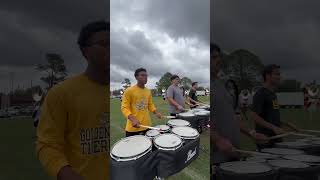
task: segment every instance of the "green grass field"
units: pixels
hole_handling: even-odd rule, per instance
[[[320,130],[320,111],[312,112],[311,113],[307,112],[303,109],[281,109],[281,121],[285,121],[290,122],[294,124],[299,128],[303,129],[307,129]],[[242,149],[251,150],[255,150],[256,147],[253,141],[246,136],[242,134],[241,137],[241,141],[240,148]],[[252,121],[251,121],[249,117],[249,122],[247,122],[248,127],[250,127],[250,129],[254,128]]]
[[[201,150],[198,158],[182,171],[175,175],[168,178],[168,179],[173,180],[189,180],[193,179],[202,180],[209,179],[210,167],[209,163],[210,159],[210,146],[209,131],[204,131],[201,135],[200,140],[200,144]],[[121,103],[119,99],[112,99],[110,105],[111,103],[111,127],[110,125],[111,133],[111,145],[113,144],[125,136],[124,130],[125,126],[126,120],[122,114],[120,109]],[[163,101],[162,97],[155,97],[154,102],[156,106],[163,115],[169,115],[167,110],[168,105],[166,101]],[[166,124],[166,120],[158,120],[151,112],[151,118],[153,122],[153,125],[162,124]],[[201,97],[199,101],[209,102],[209,97]]]
[[[0,154],[1,157],[0,170],[1,168],[0,179],[3,180],[53,180],[46,173],[42,167],[40,163],[36,158],[35,151],[35,130],[33,126],[33,120],[30,118],[17,118],[13,119],[0,119],[0,131],[1,143]]]

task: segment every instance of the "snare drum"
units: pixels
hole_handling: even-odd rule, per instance
[[[320,169],[319,162],[320,164],[320,157],[311,155],[299,154],[301,155],[288,155],[283,157],[284,159],[301,162],[311,166],[307,168],[300,171],[302,171],[302,172],[298,174],[303,178],[300,179],[314,180],[318,180]],[[289,173],[294,173],[292,172],[291,172]]]
[[[151,129],[153,130],[150,130],[146,132],[146,136],[150,138],[151,139],[152,139],[161,133],[157,130]]]
[[[174,120],[169,120],[167,123],[167,125],[171,127],[171,128],[175,127],[186,126],[190,126],[190,123],[187,121],[179,119],[172,119]]]
[[[160,133],[166,133],[170,132],[170,127],[167,125],[158,125],[154,127],[159,128],[160,128]]]
[[[299,141],[286,142],[276,143],[275,147],[283,148],[296,149],[305,151],[306,154],[315,155],[320,155],[320,146],[315,144],[312,144],[312,141],[305,141],[297,140]]]
[[[272,166],[274,169],[278,171],[278,179],[281,180],[305,180],[309,180],[314,179],[314,169],[306,163],[297,161],[289,160],[277,159],[279,160],[272,160],[268,161],[268,164]]]
[[[217,180],[276,180],[277,176],[277,173],[268,165],[264,163],[251,162],[243,161],[234,161],[236,162],[231,162],[223,163],[218,167],[216,172],[217,176]]]
[[[152,142],[148,137],[140,135],[134,135],[136,136],[132,136],[124,138],[119,141],[113,146],[111,150],[110,155],[114,160],[119,161],[127,161],[136,160],[149,153],[152,149]]]
[[[193,128],[189,127],[175,127],[171,129],[171,131],[172,133],[177,135],[182,138],[185,142],[186,143],[190,142],[189,141],[197,139],[199,136],[199,134],[197,130]]]
[[[176,150],[182,146],[182,140],[179,136],[172,134],[161,134],[159,135],[153,139],[154,144],[158,149],[162,150],[166,150],[172,151]]]
[[[190,112],[186,112],[188,113],[179,113],[177,116],[177,118],[188,121],[190,124],[192,128],[198,128],[199,124],[197,120],[196,115]]]

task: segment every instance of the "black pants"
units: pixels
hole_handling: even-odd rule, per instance
[[[126,137],[137,135],[145,135],[148,130],[143,130],[145,131],[130,132],[126,131]]]

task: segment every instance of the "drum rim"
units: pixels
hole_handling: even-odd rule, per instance
[[[154,137],[155,137],[160,134],[162,134],[158,131],[153,129],[149,130],[148,130],[145,135],[145,136],[153,138]],[[158,132],[158,134],[156,135],[154,136],[149,136],[146,134],[150,131]]]
[[[190,122],[182,119],[172,119],[167,121],[167,125],[171,127],[177,127],[190,126],[191,125]],[[186,125],[178,125],[170,124],[170,121],[177,121],[175,120],[183,121],[189,123]]]
[[[175,134],[170,133],[168,134],[160,134],[153,138],[153,143],[156,148],[162,150],[169,151],[173,151],[179,149],[181,146],[182,148],[183,143],[183,139],[177,135]],[[161,136],[166,136],[169,135],[173,135],[180,139],[180,141],[179,145],[175,146],[176,147],[166,148],[167,147],[162,147],[155,143],[156,138],[160,137]]]
[[[262,151],[260,152],[267,153],[274,155],[278,155],[282,156],[289,155],[297,155],[304,154],[306,153],[302,150],[290,148],[265,148],[260,150]],[[271,149],[269,150],[274,149],[289,150],[297,152],[300,152],[296,154],[290,154],[292,153],[288,154],[281,154],[268,151],[263,151],[267,149]]]
[[[200,135],[200,133],[194,128],[187,126],[177,126],[179,127],[174,127],[171,129],[171,133],[172,133],[182,138],[183,139],[190,140],[197,139]],[[179,128],[183,127],[181,128],[185,127],[190,128],[196,131],[197,133],[197,135],[195,136],[185,136],[179,135],[173,132],[173,131],[175,128]]]
[[[308,163],[301,161],[286,159],[275,159],[273,160],[268,160],[267,163],[271,166],[278,169],[286,169],[290,170],[299,169],[307,169],[311,167]],[[297,168],[289,167],[284,167],[276,166],[272,165],[269,161],[288,161],[300,163],[308,166],[306,167],[301,167]]]
[[[157,128],[158,128],[162,129],[160,130],[166,132],[170,131],[170,126],[169,126],[165,124],[162,124],[154,126]],[[160,128],[160,126],[166,126],[167,130],[166,128],[165,130]]]
[[[231,162],[221,163],[218,167],[218,169],[231,174],[231,173],[235,175],[245,175],[252,176],[268,173],[276,173],[276,172],[270,165],[265,162],[259,163],[261,162],[249,162],[249,163],[262,165],[267,167],[271,169],[269,171],[254,173],[236,173],[236,172],[225,169],[222,168],[223,164],[235,163],[242,162],[242,163],[246,161],[233,161],[235,162]]]
[[[148,153],[152,150],[152,140],[149,138],[145,136],[141,135],[134,135],[136,136],[131,136],[123,138],[122,138],[112,146],[110,153],[111,158],[119,162],[120,162],[123,161],[121,162],[127,161],[136,160],[140,158]],[[112,151],[114,147],[115,146],[121,141],[128,138],[137,137],[137,136],[141,137],[145,137],[149,142],[150,140],[151,145],[150,147],[141,153],[137,155],[128,157],[119,157],[113,154]]]

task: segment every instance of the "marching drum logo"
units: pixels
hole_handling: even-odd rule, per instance
[[[195,147],[194,151],[190,150],[188,151],[187,156],[187,160],[184,162],[186,163],[194,157],[197,153],[197,147]]]
[[[146,101],[144,97],[142,98],[141,99],[141,100],[136,103],[136,109],[139,110],[144,110],[146,106]]]
[[[274,100],[272,101],[273,105],[273,109],[279,109],[279,104],[277,100]]]

